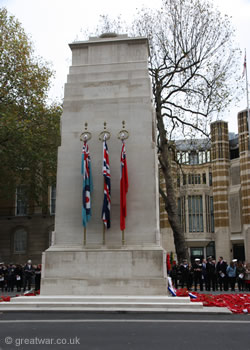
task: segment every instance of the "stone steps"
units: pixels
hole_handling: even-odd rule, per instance
[[[71,295],[73,296],[61,295],[57,296],[31,296],[27,297],[23,296],[11,299],[12,303],[43,302],[55,302],[72,303],[70,302],[77,303],[124,303],[128,304],[135,303],[152,303],[150,304],[159,303],[176,303],[178,299],[178,303],[186,303],[191,304],[190,299],[186,297],[179,297],[177,298],[165,296],[95,296],[79,296]]]
[[[191,302],[189,298],[180,297],[176,298],[172,297],[156,296],[143,297],[131,296],[43,296],[27,297],[24,296],[20,297],[12,298],[10,302],[0,302],[0,312],[11,311],[75,311],[98,312],[193,312],[204,313],[202,312],[230,313],[229,309],[217,308],[213,311],[212,308],[204,308],[202,304],[198,302],[196,303]]]

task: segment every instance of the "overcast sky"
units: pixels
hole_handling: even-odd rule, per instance
[[[127,0],[123,1],[107,0],[21,0],[0,0],[0,6],[7,8],[8,12],[16,17],[21,22],[26,33],[30,35],[33,42],[36,54],[41,56],[52,64],[52,67],[56,74],[50,94],[51,98],[55,98],[62,99],[64,86],[71,61],[71,52],[67,44],[73,41],[82,39],[81,30],[94,27],[98,23],[100,14],[108,14],[113,17],[121,14],[123,18],[128,20],[133,17],[135,10],[143,5],[147,7],[159,7],[162,0]],[[247,50],[247,62],[249,62],[250,52],[250,0],[213,0],[222,13],[232,16],[232,22],[236,30],[236,41],[242,51]],[[245,95],[238,106],[232,105],[228,114],[223,118],[229,122],[229,127],[230,131],[237,132],[237,112],[247,107]],[[243,67],[244,54],[242,54],[242,71]],[[248,64],[248,72],[250,68]]]

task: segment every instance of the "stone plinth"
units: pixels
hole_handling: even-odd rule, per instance
[[[89,41],[70,44],[72,52],[72,61],[66,85],[61,126],[62,142],[58,152],[57,197],[55,223],[55,244],[44,253],[44,272],[42,282],[42,294],[58,293],[89,294],[146,294],[166,294],[166,287],[164,267],[164,252],[160,245],[158,191],[158,168],[156,155],[154,115],[152,106],[151,83],[147,67],[148,57],[148,43],[146,38],[128,38],[124,36],[109,38],[93,38]],[[87,227],[87,244],[83,247],[83,229],[81,215],[82,191],[81,158],[82,143],[80,141],[80,135],[84,130],[85,122],[92,135],[89,145],[92,167],[94,189],[92,197],[92,217]],[[99,135],[103,130],[105,121],[111,137],[108,142],[111,174],[111,227],[106,233],[106,242],[103,246],[103,225],[101,217],[103,197],[102,154],[102,143],[99,139]],[[130,136],[126,142],[129,187],[127,198],[127,215],[125,235],[125,245],[121,246],[120,217],[120,160],[121,142],[116,136],[121,129],[123,120]]]
[[[46,259],[45,268],[46,278],[41,282],[45,284],[45,289],[42,295],[52,295],[57,291],[63,290],[64,294],[73,295],[131,295],[131,291],[136,295],[158,295],[167,294],[166,281],[163,277],[163,270],[162,272],[163,260],[162,249],[157,248],[153,249],[149,248],[127,248],[115,249],[104,248],[98,249],[70,249],[62,251],[56,249],[52,251],[46,252]]]

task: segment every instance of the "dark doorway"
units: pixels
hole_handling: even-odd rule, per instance
[[[201,263],[203,258],[204,258],[204,248],[202,247],[191,247],[190,250],[191,259],[191,263],[193,263],[197,257],[198,258],[201,260]]]
[[[245,261],[245,255],[244,244],[234,244],[233,247],[233,258],[238,260],[239,261],[243,261],[241,262]]]

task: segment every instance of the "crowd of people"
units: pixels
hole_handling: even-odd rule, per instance
[[[27,290],[31,290],[31,287],[34,286],[36,291],[40,290],[41,274],[41,264],[37,265],[32,265],[32,261],[29,259],[25,265],[11,263],[6,265],[5,266],[4,262],[0,262],[0,291],[5,292],[12,292],[16,289],[17,293],[22,291],[25,292]]]
[[[189,264],[187,260],[183,260],[183,263],[177,264],[174,260],[169,274],[172,279],[173,284],[176,289],[180,288],[186,288],[191,291],[192,290],[197,291],[199,286],[199,291],[219,291],[229,291],[227,290],[235,291],[236,285],[239,291],[250,291],[250,264],[239,261],[235,259],[228,264],[221,256],[217,263],[211,256],[206,259],[201,260],[197,257],[193,263],[194,264]]]

